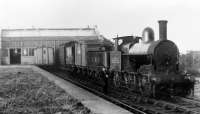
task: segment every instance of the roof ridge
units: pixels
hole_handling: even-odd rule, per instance
[[[6,30],[4,31],[11,31],[24,30],[24,31],[27,30],[95,30],[95,28],[89,28],[86,27],[82,28],[27,28],[13,29],[15,28],[8,29],[10,28],[6,29],[8,28],[2,29],[1,28],[2,31]]]

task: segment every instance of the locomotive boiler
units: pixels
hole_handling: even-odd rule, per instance
[[[172,90],[175,95],[181,94],[183,95],[188,94],[188,91],[190,91],[192,83],[183,75],[179,72],[179,52],[178,48],[175,43],[167,39],[167,22],[166,20],[162,20],[157,22],[159,22],[159,40],[155,41],[154,36],[154,32],[152,28],[148,27],[143,30],[142,37],[127,36],[114,38],[115,42],[115,51],[112,53],[117,52],[115,53],[120,52],[121,54],[121,67],[116,67],[116,64],[112,64],[115,66],[111,66],[111,68],[129,72],[135,72],[140,74],[140,75],[148,78],[146,82],[154,83],[155,87],[154,90],[159,91],[160,94],[165,93],[171,94]],[[118,41],[122,39],[122,43],[119,46]],[[111,63],[112,61],[112,55],[111,57]]]

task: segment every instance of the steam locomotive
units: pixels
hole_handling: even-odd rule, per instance
[[[115,42],[114,44],[108,40],[104,38],[98,40],[94,40],[72,41],[61,45],[59,51],[59,64],[67,68],[71,68],[71,73],[79,75],[84,75],[89,80],[95,81],[104,85],[105,81],[98,77],[102,73],[102,69],[108,76],[109,83],[112,87],[117,88],[125,88],[128,90],[132,90],[140,92],[145,93],[145,95],[152,95],[154,96],[164,94],[182,95],[186,95],[190,93],[193,86],[193,82],[187,76],[180,73],[179,68],[179,52],[178,48],[175,43],[167,39],[167,21],[161,20],[159,23],[159,34],[160,38],[156,42],[154,39],[154,32],[152,28],[148,27],[143,30],[142,37],[132,36],[127,36],[114,38]],[[118,43],[121,39],[121,44]]]

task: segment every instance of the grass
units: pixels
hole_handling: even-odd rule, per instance
[[[90,110],[83,106],[81,102],[71,96],[62,89],[54,84],[54,83],[45,78],[38,73],[32,71],[32,69],[20,68],[10,68],[8,69],[0,69],[0,113],[3,114],[93,114]]]

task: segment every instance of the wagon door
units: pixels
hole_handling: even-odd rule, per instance
[[[54,57],[53,48],[48,48],[48,64],[52,65],[54,62],[54,58],[53,60]]]
[[[72,46],[71,50],[72,56],[72,64],[75,64],[75,46]]]
[[[42,60],[43,64],[48,64],[48,54],[47,50],[48,52],[47,48],[43,48],[42,51]]]
[[[42,50],[43,52],[42,48],[38,48],[34,50],[36,51],[35,52],[36,64],[43,64],[43,60],[41,59],[43,59]]]
[[[37,54],[38,56],[37,51],[37,47],[34,51],[35,60],[35,64],[38,64],[38,59]]]

